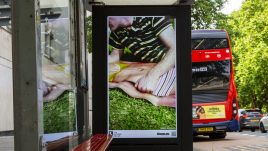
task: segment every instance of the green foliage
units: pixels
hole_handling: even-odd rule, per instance
[[[266,110],[268,109],[268,55],[268,18],[267,20],[268,12],[268,0],[246,0],[243,4],[241,9],[231,14],[230,18],[228,20],[228,26],[229,32],[233,46],[233,50],[235,55],[235,78],[238,90],[238,95],[241,107],[257,107]]]
[[[115,90],[110,90],[109,96],[110,100],[110,112],[109,110],[110,115],[109,120],[110,118],[110,129],[117,130],[147,130],[170,129],[176,129],[176,111],[174,108],[166,107],[157,107],[153,105],[149,102],[145,100],[140,99],[136,99],[128,96],[124,93],[117,89],[113,89]]]
[[[212,28],[212,29],[225,27],[224,26],[227,16],[220,12],[224,4],[227,0],[195,0],[194,4],[192,7],[192,29],[207,29]]]
[[[61,132],[74,131],[76,127],[75,120],[76,122],[75,113],[75,101],[74,94],[71,92],[65,92],[65,93],[55,100],[47,103],[44,103],[44,108],[43,106],[44,112],[44,133],[54,133]]]

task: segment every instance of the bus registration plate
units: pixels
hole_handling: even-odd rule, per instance
[[[201,128],[198,128],[198,132],[212,132],[213,131],[213,127],[205,127]]]

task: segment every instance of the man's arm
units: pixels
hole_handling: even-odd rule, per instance
[[[122,52],[122,50],[116,49],[114,49],[108,57],[108,63],[114,63],[119,62]]]
[[[172,68],[175,66],[176,56],[175,39],[175,33],[171,26],[170,27],[163,31],[159,36],[162,41],[168,49],[167,53],[166,54],[163,58],[150,72],[152,72],[152,74],[154,74],[160,77],[162,75],[167,72]]]
[[[167,72],[172,68],[175,66],[176,55],[175,44],[175,33],[171,26],[161,32],[159,36],[162,41],[166,46],[168,49],[167,53],[166,54],[162,60],[153,68],[143,77],[135,84],[135,87],[140,91],[148,93],[152,92],[155,89],[160,76]]]

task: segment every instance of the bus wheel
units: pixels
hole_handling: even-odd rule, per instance
[[[251,128],[251,132],[255,132],[255,128]]]
[[[226,132],[222,132],[224,133],[213,133],[209,135],[209,138],[212,139],[224,139],[226,136]]]
[[[266,130],[265,129],[263,123],[260,123],[260,129],[261,133],[266,133],[268,131]]]

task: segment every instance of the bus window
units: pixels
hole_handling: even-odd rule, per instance
[[[192,66],[192,89],[193,91],[198,90],[208,90],[223,89],[227,90],[229,88],[230,68],[230,60],[225,60],[223,61],[205,62],[193,63]]]
[[[198,50],[215,49],[219,49],[226,48],[230,47],[228,45],[228,40],[225,38],[206,38],[202,39],[193,39],[192,42],[192,50]]]

